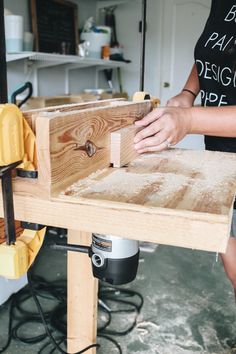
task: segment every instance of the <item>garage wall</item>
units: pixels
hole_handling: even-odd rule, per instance
[[[40,70],[39,89],[39,95],[56,95],[64,93],[64,89],[65,85],[64,80],[64,66],[54,67]],[[32,79],[32,77],[25,67],[23,62],[18,62],[8,63],[8,87],[9,95],[18,87],[26,81]],[[94,69],[85,69],[81,70],[73,71],[71,75],[71,92],[74,93],[79,92],[85,88],[89,88],[94,86]],[[30,24],[28,10],[28,0],[5,0],[5,7],[15,14],[24,16],[24,27],[25,31],[30,31]],[[85,20],[90,16],[96,16],[96,0],[77,0],[79,16],[79,27],[83,26]]]
[[[116,15],[118,39],[124,47],[124,57],[133,61],[124,69],[122,69],[122,76],[124,89],[130,96],[139,89],[140,61],[140,45],[141,35],[138,31],[139,23],[141,19],[141,0],[130,0],[130,2],[118,6],[115,12]],[[160,35],[161,31],[157,30],[161,25],[161,0],[149,0],[147,14],[147,37],[146,62],[145,89],[155,95],[159,95],[159,87],[158,83],[159,77],[160,59]],[[56,68],[44,69],[40,70],[40,78],[39,89],[41,95],[54,95],[64,93],[64,76],[63,67]],[[71,72],[71,84],[70,89],[73,94],[85,88],[90,88],[94,86],[94,78],[95,70],[91,69],[76,70]],[[11,92],[21,84],[31,78],[25,76],[25,68],[23,63],[8,63],[8,73],[9,91]],[[25,19],[24,27],[27,32],[30,29],[27,0],[5,0],[5,7],[16,14],[23,15]],[[79,16],[79,25],[81,28],[88,17],[96,15],[96,0],[77,0]],[[100,78],[100,87],[108,87],[105,81],[102,72]],[[113,78],[115,84],[116,82],[116,71],[114,69]]]
[[[124,47],[125,58],[131,59],[132,63],[125,69],[123,69],[123,79],[125,88],[130,94],[139,90],[140,60],[140,53],[141,35],[138,30],[139,26],[139,22],[141,19],[141,0],[131,0],[130,3],[118,6],[116,12],[118,39]],[[148,0],[147,5],[147,18],[146,51],[145,86],[145,90],[154,95],[159,96],[160,64],[161,37],[162,1],[158,0]]]

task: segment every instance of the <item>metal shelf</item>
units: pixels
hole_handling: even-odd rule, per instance
[[[8,53],[6,57],[7,57],[7,62],[11,62],[26,59],[33,61],[40,62],[44,62],[46,68],[47,62],[51,67],[50,63],[52,62],[56,65],[71,64],[77,64],[82,66],[80,67],[87,66],[96,66],[117,67],[121,67],[126,65],[126,63],[116,61],[100,59],[86,58],[82,58],[75,55],[70,55],[54,54],[34,52],[22,52],[18,53]]]
[[[19,53],[7,53],[6,58],[7,62],[10,63],[23,60],[25,64],[25,69],[26,75],[29,70],[32,72],[33,79],[34,93],[37,97],[38,93],[38,74],[39,69],[55,66],[64,65],[65,79],[65,94],[69,94],[69,71],[89,67],[96,67],[96,72],[95,83],[99,82],[98,81],[98,75],[99,71],[104,69],[111,68],[125,67],[127,63],[120,61],[105,60],[101,59],[87,58],[82,58],[78,56],[74,55],[68,55],[56,54],[33,52],[21,52]]]
[[[131,2],[131,0],[99,0],[97,3],[97,10],[98,10],[112,6],[115,6],[124,4],[128,2]]]

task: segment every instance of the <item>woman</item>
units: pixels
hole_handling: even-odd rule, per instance
[[[205,134],[205,149],[236,153],[236,0],[212,0],[211,11],[203,32],[195,47],[195,62],[188,79],[182,91],[167,102],[167,107],[156,109],[136,124],[143,128],[136,136],[134,140],[136,150],[140,153],[151,151],[160,151],[176,144],[188,134]],[[221,255],[226,273],[233,286],[236,298],[236,210],[234,210],[231,234],[226,253]],[[193,107],[195,99],[200,92],[202,107]]]

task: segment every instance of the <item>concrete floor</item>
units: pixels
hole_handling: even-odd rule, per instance
[[[139,291],[144,297],[144,305],[138,320],[139,324],[128,336],[116,338],[120,344],[124,354],[187,354],[196,353],[227,354],[235,352],[229,346],[236,338],[236,308],[231,287],[225,276],[221,262],[216,263],[214,254],[160,245],[154,253],[141,253],[139,269],[137,279],[126,287]],[[66,274],[66,254],[43,248],[35,266],[35,272],[51,280],[65,278]],[[10,354],[36,354],[42,345],[27,345],[14,341],[5,353]],[[8,309],[4,305],[0,310],[0,348],[4,342],[8,320]],[[117,350],[104,340],[99,340],[103,347],[97,352],[103,354],[116,354]],[[119,320],[128,323],[132,318],[128,316]],[[42,330],[39,324],[33,331]]]

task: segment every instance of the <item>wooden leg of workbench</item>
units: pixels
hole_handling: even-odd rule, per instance
[[[75,353],[92,344],[96,343],[97,325],[97,303],[98,281],[93,277],[90,258],[85,254],[74,252],[68,252],[68,268],[67,272],[68,276],[68,300],[67,329],[68,347],[67,349],[69,353]],[[68,233],[68,243],[74,244],[87,245],[91,245],[91,234],[89,233],[79,231],[69,230]],[[96,354],[96,349],[93,348],[86,352],[87,354]]]

